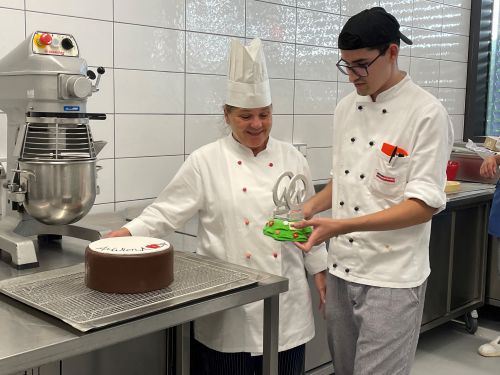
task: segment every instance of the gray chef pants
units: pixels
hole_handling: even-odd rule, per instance
[[[418,340],[423,311],[425,292],[427,280],[420,286],[413,288],[386,288],[369,286],[346,281],[328,273],[327,284],[326,309],[326,317],[328,329],[328,340],[335,370],[335,375],[395,375],[410,374]]]

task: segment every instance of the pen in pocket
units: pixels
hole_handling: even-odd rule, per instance
[[[392,152],[388,163],[391,164],[391,162],[396,154],[397,152],[398,147],[396,146],[394,146],[394,148]]]

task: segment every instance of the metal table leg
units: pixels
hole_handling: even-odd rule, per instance
[[[279,321],[279,295],[275,295],[264,299],[264,311],[263,334],[263,375],[274,375],[278,374],[278,341],[279,333],[278,335]]]
[[[175,327],[176,335],[176,374],[183,375],[190,375],[190,322],[186,323],[182,324]]]

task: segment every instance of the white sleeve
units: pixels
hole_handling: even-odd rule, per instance
[[[181,167],[170,183],[168,184],[152,204],[145,208],[143,212],[135,219],[125,225],[132,235],[141,236],[153,236],[151,237],[163,236],[181,227],[202,207],[204,199],[204,191],[202,178],[197,167],[196,157],[192,153]]]
[[[444,191],[446,180],[446,167],[450,154],[453,142],[453,130],[451,122],[448,115],[444,107],[434,104],[421,109],[425,114],[420,121],[416,129],[415,139],[416,139],[410,158],[410,163],[406,186],[404,194],[404,199],[416,198],[421,200],[431,207],[437,208],[438,212],[444,209],[446,205],[446,195]]]

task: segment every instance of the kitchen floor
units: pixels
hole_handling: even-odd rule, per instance
[[[481,357],[477,351],[478,347],[500,335],[500,308],[488,306],[479,310],[479,327],[476,333],[472,335],[466,332],[464,327],[461,323],[452,321],[424,333],[420,337],[415,360],[411,375],[422,375],[426,374],[443,375],[453,374],[458,375],[473,375],[500,374],[500,357]]]

